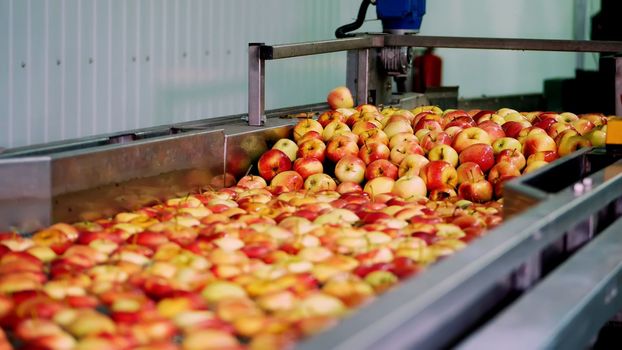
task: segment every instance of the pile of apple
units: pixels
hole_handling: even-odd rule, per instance
[[[541,166],[580,147],[602,144],[607,118],[594,114],[577,117],[568,113],[518,113],[508,109],[496,111],[442,111],[435,107],[421,107],[411,111],[365,105],[354,108],[349,92],[341,87],[328,96],[333,109],[314,119],[304,119],[295,126],[292,140],[281,139],[258,160],[257,175],[244,176],[232,187],[189,195],[108,218],[71,224],[59,223],[26,237],[8,231],[0,236],[0,348],[49,349],[265,349],[292,348],[299,339],[321,332],[402,280],[416,274],[429,265],[465,247],[471,241],[502,222],[502,185],[507,180]]]

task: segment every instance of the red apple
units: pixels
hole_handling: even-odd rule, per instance
[[[487,172],[494,165],[495,161],[494,151],[491,145],[485,144],[474,144],[469,146],[462,151],[459,156],[460,163],[469,162],[473,162],[479,165],[483,172]]]
[[[451,145],[452,140],[450,136],[446,132],[433,130],[428,133],[422,137],[420,144],[425,151],[428,152],[433,148],[438,145],[442,144]]]
[[[337,190],[340,194],[353,193],[359,193],[363,191],[362,187],[358,183],[354,182],[342,182],[337,186]]]
[[[455,168],[450,164],[444,161],[432,161],[423,166],[419,174],[426,184],[427,189],[430,191],[448,186],[454,189],[457,183],[457,173]]]
[[[316,131],[309,131],[301,137],[296,141],[298,146],[299,146],[304,142],[308,140],[315,139],[322,141],[322,134]]]
[[[299,149],[297,155],[298,158],[315,158],[322,162],[324,161],[325,157],[326,149],[326,145],[321,140],[317,139],[311,139],[300,144]]]
[[[300,174],[303,179],[307,179],[311,175],[321,173],[323,173],[323,167],[322,162],[315,158],[309,157],[304,158],[298,158],[293,164],[293,170]]]
[[[465,149],[470,146],[476,144],[485,144],[489,145],[492,143],[490,137],[487,132],[480,128],[476,127],[472,127],[463,130],[455,136],[452,145],[455,150],[460,153]]]
[[[390,154],[390,159],[394,164],[399,165],[403,160],[403,159],[409,155],[419,154],[420,155],[424,155],[424,151],[417,141],[411,140],[413,141],[405,141],[397,145],[391,149]]]
[[[505,133],[500,125],[492,121],[485,121],[481,123],[477,126],[487,132],[490,137],[492,142],[500,138],[506,137]]]
[[[478,164],[473,162],[466,162],[461,164],[457,169],[457,184],[459,185],[465,182],[475,182],[485,180],[485,176],[483,172]]]
[[[529,164],[534,161],[541,160],[546,161],[547,163],[552,161],[558,158],[558,154],[557,151],[540,151],[542,152],[537,152],[530,155],[527,160],[526,164]]]
[[[365,177],[368,181],[375,178],[380,177],[388,177],[394,180],[398,178],[398,168],[392,163],[388,160],[384,159],[378,159],[368,164],[365,173]]]
[[[373,129],[360,133],[358,140],[358,144],[361,146],[365,144],[374,142],[377,143],[381,143],[387,145],[389,144],[389,140],[386,134],[382,130],[378,129]]]
[[[509,176],[520,176],[520,171],[512,164],[508,162],[501,162],[494,165],[491,169],[488,175],[488,182],[494,183],[498,179],[502,177]]]
[[[308,118],[300,121],[294,126],[293,133],[294,141],[297,141],[310,131],[314,131],[322,134],[323,128],[321,124],[315,120]]]
[[[252,189],[265,188],[267,185],[266,180],[259,176],[250,175],[246,175],[239,180],[237,184],[239,187],[247,189]]]
[[[258,161],[258,170],[261,177],[268,181],[272,180],[276,175],[284,171],[290,170],[292,165],[290,158],[286,154],[279,150],[275,149],[271,149],[263,154]]]
[[[360,183],[364,180],[365,176],[366,164],[360,159],[356,156],[351,155],[347,155],[338,161],[335,167],[335,175],[340,182],[345,182]]]
[[[344,123],[339,121],[333,121],[328,124],[324,129],[322,133],[322,135],[323,141],[328,142],[335,136],[345,132],[349,132],[351,131],[349,127]]]
[[[350,91],[346,86],[340,86],[330,91],[327,97],[327,102],[331,109],[346,108],[352,108],[354,105],[354,101],[352,95]]]
[[[391,152],[389,148],[385,144],[379,143],[370,143],[363,145],[358,153],[358,157],[366,163],[364,164],[369,164],[374,161],[380,159],[389,159]]]
[[[520,151],[511,149],[506,149],[497,154],[495,159],[496,163],[507,162],[514,165],[519,171],[524,168],[526,164],[526,160],[524,156]]]
[[[509,121],[511,122],[507,122],[502,125],[502,129],[507,137],[517,138],[521,130],[530,126],[531,124],[527,122],[523,122]]]
[[[330,160],[336,163],[341,159],[347,155],[356,155],[360,152],[357,143],[348,138],[341,136],[335,136],[328,144],[326,150],[326,157]]]
[[[321,127],[326,127],[329,123],[336,120],[342,122],[346,122],[347,118],[346,116],[339,112],[334,110],[330,110],[323,113],[319,116],[317,121],[323,126]]]
[[[526,136],[523,147],[523,152],[526,157],[534,153],[542,151],[555,151],[557,147],[554,139],[549,136],[544,132],[540,133],[533,133],[533,131]],[[535,130],[541,130],[540,128]]]
[[[477,203],[483,203],[487,202],[491,200],[493,196],[493,187],[491,183],[485,180],[481,180],[476,182],[465,182],[460,185],[458,189],[458,195],[464,199]]]

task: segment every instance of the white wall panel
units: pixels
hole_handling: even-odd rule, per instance
[[[208,117],[246,112],[247,70],[247,42],[281,43],[329,39],[339,25],[352,21],[361,0],[262,0],[0,0],[0,147],[12,147]],[[422,29],[423,34],[569,38],[572,34],[572,3],[564,0],[539,1],[447,0],[430,0]],[[539,91],[543,77],[572,74],[574,55],[493,53],[441,50],[441,54],[445,60],[445,84],[460,84],[463,96]],[[322,101],[330,88],[345,83],[345,54],[336,53],[267,63],[266,107],[274,108]],[[378,31],[381,26],[376,22],[365,22],[364,31]],[[376,18],[373,7],[369,9],[368,18]]]

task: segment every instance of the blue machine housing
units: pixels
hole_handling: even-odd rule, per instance
[[[421,26],[423,16],[425,13],[426,0],[376,0],[376,10],[378,19],[382,20],[383,31],[397,33],[418,32]]]

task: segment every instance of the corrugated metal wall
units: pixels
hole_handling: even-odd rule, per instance
[[[336,27],[353,18],[360,1],[213,0],[0,0],[0,147],[11,147],[194,119],[245,112],[247,84],[247,43],[261,41],[268,43],[295,42],[331,38]],[[323,101],[327,90],[345,82],[345,54],[328,55],[269,63],[267,67],[267,108]]]

